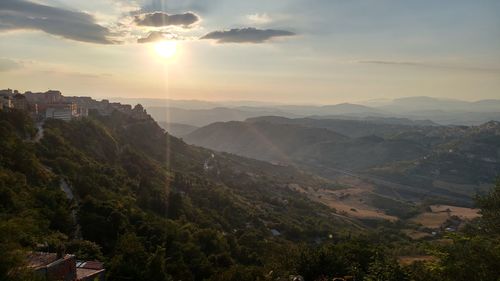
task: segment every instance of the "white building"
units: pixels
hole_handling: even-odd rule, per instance
[[[58,119],[60,120],[69,121],[76,117],[77,117],[77,108],[76,104],[72,103],[61,103],[59,104],[51,104],[45,111],[45,117],[48,118]]]
[[[0,96],[0,103],[2,104],[2,108],[13,108],[13,104],[11,98],[6,96]]]

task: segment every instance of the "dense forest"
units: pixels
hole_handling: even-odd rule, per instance
[[[23,266],[26,252],[42,250],[55,251],[62,248],[82,259],[96,259],[105,262],[109,280],[241,280],[286,280],[292,275],[301,275],[306,280],[329,280],[335,277],[353,276],[358,280],[500,280],[500,183],[489,193],[476,199],[482,217],[471,222],[460,232],[448,234],[438,240],[415,242],[399,231],[401,222],[375,222],[369,225],[337,215],[334,210],[313,201],[290,188],[291,184],[316,188],[330,185],[330,181],[298,171],[292,167],[285,167],[191,146],[165,132],[151,118],[137,119],[116,111],[108,117],[94,113],[88,118],[70,121],[47,120],[43,126],[43,138],[35,142],[37,129],[30,117],[20,111],[0,112],[0,276],[0,280],[36,280]],[[408,264],[399,263],[398,256],[422,254],[433,258]]]

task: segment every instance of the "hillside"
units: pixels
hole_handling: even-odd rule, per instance
[[[384,208],[391,206],[389,211],[397,211],[399,201],[386,202],[386,197],[355,197],[356,188],[346,189],[322,178],[311,176],[289,166],[276,165],[190,146],[166,133],[151,119],[137,119],[117,111],[108,116],[93,115],[89,118],[70,121],[46,120],[40,142],[35,124],[22,111],[0,112],[0,199],[0,248],[4,254],[0,256],[0,277],[4,280],[37,280],[22,268],[24,253],[35,250],[54,251],[64,249],[82,259],[104,261],[108,280],[269,280],[300,274],[308,280],[317,280],[322,276],[353,276],[361,280],[369,280],[381,270],[391,276],[389,280],[407,280],[425,274],[437,280],[457,280],[456,275],[470,272],[450,270],[455,259],[477,254],[477,248],[492,255],[497,254],[490,245],[495,239],[478,237],[482,244],[460,256],[449,255],[456,252],[457,242],[443,248],[431,241],[434,251],[449,254],[438,263],[444,271],[433,273],[426,266],[418,267],[399,265],[396,259],[403,254],[405,261],[425,252],[424,247],[402,232],[423,233],[416,223],[389,223],[349,218],[343,213],[378,214],[377,209],[365,209],[357,198],[370,200]],[[322,141],[328,137],[338,138],[340,143],[350,139],[322,128],[323,134],[309,141]],[[493,275],[498,271],[487,263],[480,267]],[[301,136],[302,131],[295,127],[287,137]],[[287,142],[289,149],[294,149],[302,143]],[[334,196],[342,203],[330,205]],[[489,222],[495,218],[485,209]],[[485,198],[484,206],[491,206],[490,199]],[[269,127],[267,133],[274,132],[275,128]],[[339,212],[329,207],[340,207]],[[450,207],[458,212],[463,209]]]
[[[198,129],[198,127],[184,124],[176,123],[158,122],[159,125],[166,131],[171,135],[177,137],[181,137],[190,133]]]
[[[418,126],[399,125],[353,120],[317,120],[308,118],[292,119],[277,117],[262,117],[240,122],[217,123],[201,128],[186,136],[185,140],[189,143],[258,159],[293,164],[320,175],[334,179],[341,174],[361,176],[371,182],[375,181],[380,189],[399,189],[399,194],[408,200],[419,201],[431,195],[442,199],[460,204],[470,204],[473,194],[479,190],[484,190],[491,185],[500,168],[500,158],[498,142],[498,121],[472,127]]]
[[[245,121],[248,122],[267,122],[277,124],[291,124],[316,128],[323,128],[354,138],[375,135],[381,137],[403,132],[410,131],[423,127],[438,125],[431,122],[416,121],[400,118],[395,118],[369,117],[356,120],[352,117],[340,117],[316,116],[305,118],[290,118],[275,116],[263,116],[261,117],[250,118]]]
[[[332,184],[323,179],[305,174],[295,169],[193,147],[167,134],[151,119],[137,119],[117,111],[108,116],[95,115],[91,118],[71,121],[47,120],[44,125],[44,134],[39,143],[32,141],[37,131],[31,120],[20,111],[0,112],[0,172],[1,216],[0,231],[4,253],[12,256],[8,263],[17,264],[20,250],[35,250],[43,244],[52,252],[62,245],[80,258],[104,260],[111,280],[121,280],[122,275],[131,276],[133,280],[151,280],[147,272],[155,258],[175,258],[165,268],[171,276],[185,280],[219,279],[227,271],[238,272],[241,265],[258,269],[271,264],[278,254],[295,242],[310,243],[318,239],[324,239],[331,233],[341,233],[345,230],[355,231],[362,227],[348,219],[335,215],[334,210],[313,201],[288,186],[299,186],[307,189],[328,188]],[[62,181],[69,184],[71,197],[61,189]]]
[[[215,123],[196,130],[185,137],[187,142],[195,144],[219,151],[229,152],[257,159],[264,160],[289,163],[293,158],[293,154],[304,147],[328,141],[343,141],[349,139],[340,134],[325,129],[309,128],[295,125],[281,124],[275,124],[267,122],[255,122],[257,123],[230,121],[225,123]]]

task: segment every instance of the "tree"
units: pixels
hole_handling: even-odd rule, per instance
[[[166,262],[165,252],[165,248],[158,247],[155,253],[150,257],[148,261],[145,275],[147,280],[152,281],[169,281],[173,279],[169,276],[166,272],[165,262]]]
[[[137,236],[131,232],[120,237],[115,248],[115,253],[110,263],[110,280],[124,281],[129,280],[144,281],[148,280],[144,273],[147,266],[148,256],[142,244]]]
[[[378,256],[370,265],[368,271],[363,280],[366,281],[402,281],[409,280],[409,277],[399,265],[396,260],[389,259],[385,256]]]
[[[178,193],[173,192],[169,194],[168,201],[168,208],[167,210],[168,218],[173,219],[178,219],[182,212],[183,203],[182,202],[182,196]]]
[[[496,185],[487,195],[478,197],[476,201],[477,206],[481,209],[480,213],[482,217],[481,220],[481,224],[485,232],[496,235],[500,235],[500,180],[498,180]]]
[[[471,237],[464,237],[460,236],[454,237],[453,243],[447,247],[445,252],[441,255],[440,260],[441,270],[444,280],[455,281],[484,280],[497,280],[500,275],[500,269],[498,265],[500,260],[500,246],[498,239],[493,239],[478,235]]]

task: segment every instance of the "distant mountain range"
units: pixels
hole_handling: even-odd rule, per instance
[[[172,135],[177,137],[181,137],[186,135],[194,131],[200,127],[198,127],[190,125],[176,123],[158,122],[159,126],[160,126],[167,131]]]
[[[429,97],[409,97],[381,102],[379,101],[360,104],[343,103],[334,105],[285,105],[254,102],[218,102],[179,100],[141,99],[114,99],[121,101],[144,104],[150,114],[159,122],[176,123],[197,126],[204,126],[215,122],[242,121],[248,118],[263,116],[277,116],[293,118],[304,117],[336,119],[390,118],[401,119],[406,119],[411,121],[426,122],[430,125],[434,123],[444,125],[478,125],[492,120],[500,121],[500,100],[483,100],[472,102],[450,99],[441,99]]]
[[[242,121],[248,118],[269,115],[275,115],[291,117],[296,117],[297,115],[270,108],[265,109],[257,108],[251,110],[249,109],[232,108],[218,107],[210,109],[186,109],[174,107],[148,107],[147,110],[152,117],[159,122],[183,124],[194,126],[204,126],[215,122],[236,121]]]
[[[392,103],[378,107],[380,109],[395,113],[399,112],[430,111],[441,111],[448,112],[453,111],[476,112],[496,112],[500,111],[500,100],[482,100],[473,102],[451,99],[441,99],[422,96],[420,97],[415,97],[401,98],[393,100]]]

